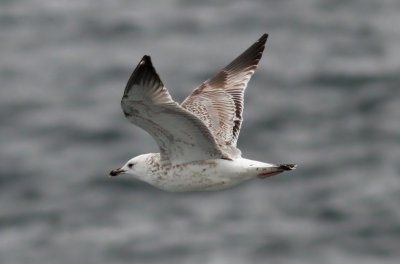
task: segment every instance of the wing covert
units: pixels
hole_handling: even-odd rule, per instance
[[[230,153],[240,152],[236,147],[238,137],[242,121],[243,104],[244,92],[248,82],[255,71],[263,53],[268,35],[264,34],[263,36],[216,75],[202,84],[193,91],[191,95],[187,97],[181,105],[202,120],[212,132],[219,146]]]
[[[218,147],[214,138],[211,132],[199,118],[180,106],[173,100],[153,67],[150,56],[144,56],[130,77],[126,86],[121,102],[121,106],[126,117],[134,124],[140,127],[149,133],[156,141],[160,149],[161,159],[173,162],[182,162],[218,158],[227,158]]]

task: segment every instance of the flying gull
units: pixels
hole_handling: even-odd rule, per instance
[[[240,150],[236,147],[242,121],[243,103],[244,92],[248,82],[255,71],[263,52],[268,35],[266,33],[257,41],[216,75],[199,86],[180,104],[174,101],[171,97],[152,64],[150,56],[145,55],[136,67],[128,81],[121,102],[122,110],[129,121],[147,131],[155,140],[159,147],[160,153],[150,153],[137,156],[129,160],[123,167],[110,171],[110,176],[116,176],[122,174],[132,174],[136,178],[165,191],[177,192],[188,191],[206,191],[226,189],[248,180],[257,177],[263,179],[296,168],[296,164],[271,164],[242,158]]]

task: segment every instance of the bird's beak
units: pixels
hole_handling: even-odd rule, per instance
[[[109,174],[109,176],[114,177],[114,176],[118,176],[120,174],[126,173],[124,172],[126,171],[120,168],[119,168],[115,170],[112,170]]]

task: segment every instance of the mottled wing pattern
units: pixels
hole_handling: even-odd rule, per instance
[[[172,162],[184,162],[225,157],[217,145],[213,135],[204,123],[197,117],[179,105],[173,100],[153,67],[150,56],[144,56],[132,74],[127,84],[122,98],[121,105],[125,116],[134,124],[140,127],[149,133],[155,140],[159,146],[162,160],[168,160]]]
[[[244,92],[248,82],[256,69],[263,52],[268,35],[264,34],[261,38],[234,60],[216,75],[202,84],[192,92],[192,94],[182,103],[182,107],[190,111],[202,120],[212,132],[219,146],[225,151],[232,153],[237,151],[236,145],[242,121],[243,103]]]

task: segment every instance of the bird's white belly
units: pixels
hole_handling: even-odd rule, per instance
[[[152,173],[151,177],[148,178],[148,183],[163,190],[175,192],[196,191],[206,191],[219,190],[229,188],[242,182],[250,179],[256,177],[254,165],[268,165],[270,164],[262,163],[256,164],[252,161],[243,159],[232,161],[219,159],[217,160],[198,161],[176,165],[164,165],[158,172]]]

